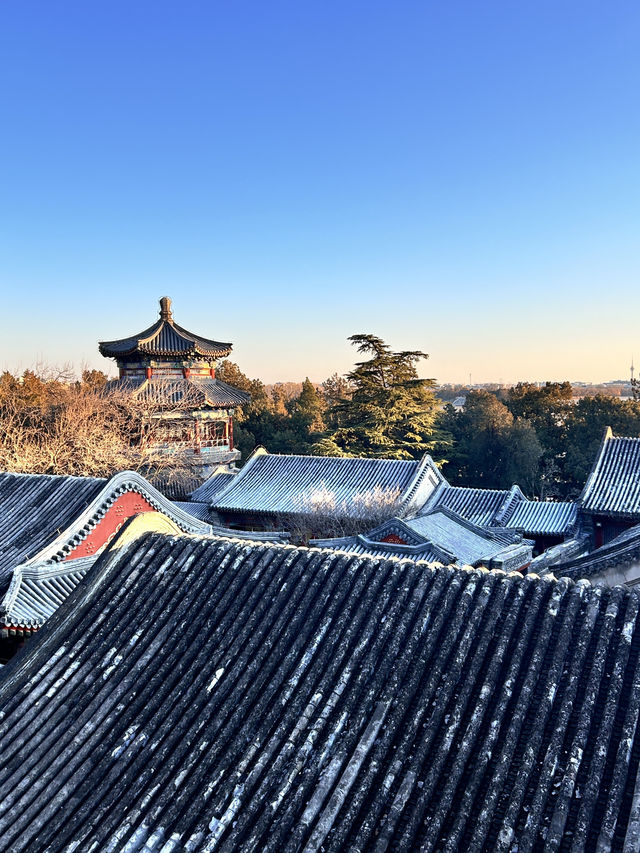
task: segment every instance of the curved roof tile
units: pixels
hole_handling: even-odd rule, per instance
[[[5,785],[0,807],[0,851],[57,849],[106,850],[243,851],[352,850],[354,838],[362,851],[564,849],[576,838],[589,849],[638,850],[640,803],[634,795],[640,760],[640,636],[638,595],[623,589],[595,589],[588,584],[483,571],[431,567],[406,561],[365,559],[344,554],[150,534],[100,559],[37,637],[31,648],[4,668],[0,698],[0,767]]]
[[[507,528],[519,530],[526,535],[566,535],[574,530],[577,519],[577,504],[569,502],[532,501],[526,500],[518,503],[509,519],[505,524]]]
[[[259,448],[226,487],[213,496],[212,507],[223,512],[246,512],[275,514],[330,515],[368,519],[379,517],[382,511],[390,515],[406,512],[410,507],[421,506],[442,478],[428,456],[419,461],[371,458],[304,456],[270,454]]]
[[[580,498],[580,504],[586,512],[630,519],[640,520],[640,437],[614,437],[611,428],[607,428],[594,466],[588,478]]]

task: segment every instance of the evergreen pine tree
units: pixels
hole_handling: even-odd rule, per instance
[[[418,378],[416,364],[429,356],[421,351],[393,352],[383,340],[373,335],[360,334],[349,337],[360,353],[371,355],[368,360],[357,363],[346,378],[352,391],[351,397],[343,399],[333,407],[332,415],[340,426],[329,438],[315,447],[317,453],[326,453],[329,448],[339,448],[343,454],[406,459],[416,458],[431,449],[434,421],[437,408],[437,401],[433,392],[434,380]]]

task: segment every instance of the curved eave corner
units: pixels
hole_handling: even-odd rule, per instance
[[[211,536],[212,526],[203,522],[176,506],[139,474],[132,471],[124,471],[113,476],[102,490],[77,519],[51,542],[24,564],[29,565],[46,560],[57,562],[65,559],[91,532],[100,522],[112,504],[122,495],[128,492],[135,492],[141,495],[157,512],[146,514],[151,515],[160,513],[172,521],[184,533]]]

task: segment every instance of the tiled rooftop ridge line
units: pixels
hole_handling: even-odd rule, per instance
[[[580,497],[580,504],[586,513],[601,514],[626,518],[640,518],[640,438],[614,436],[609,426],[603,437],[598,454]]]
[[[40,561],[62,562],[89,536],[120,496],[129,492],[140,494],[149,505],[175,522],[180,529],[188,533],[206,534],[211,531],[210,525],[193,517],[174,505],[140,475],[132,471],[117,473],[110,479],[0,473],[0,483],[14,485],[14,494],[19,485],[19,505],[3,504],[0,527],[25,526],[28,541],[32,542],[34,538],[32,519],[34,512],[40,521],[44,533],[30,551],[12,558],[13,550],[5,552],[0,579],[21,563],[29,565]],[[64,511],[67,497],[73,511]],[[50,493],[55,499],[55,504],[48,500]]]
[[[607,427],[601,442],[594,466],[588,476],[579,499],[580,503],[584,506],[586,504],[588,497],[593,489],[602,468],[604,459],[604,450],[613,437],[613,433],[611,427]]]
[[[580,746],[580,719],[592,718],[592,731],[578,772],[597,779],[596,757],[606,752],[589,833],[600,832],[603,809],[611,816],[616,851],[629,814],[630,780],[639,766],[637,752],[627,755],[616,732],[622,729],[633,739],[632,693],[638,661],[633,593],[493,572],[433,568],[396,561],[375,561],[308,550],[154,534],[124,547],[119,556],[106,555],[53,617],[30,654],[8,666],[0,710],[0,760],[12,802],[0,805],[0,849],[123,849],[127,844],[181,850],[284,850],[321,844],[324,850],[372,850],[385,839],[390,849],[492,850],[503,826],[513,826],[519,838],[537,791],[537,766],[563,730],[562,747]],[[542,792],[532,831],[537,846],[561,799]],[[567,774],[563,758],[549,788],[554,793]],[[513,820],[508,816],[514,784],[522,804]],[[476,846],[471,846],[478,815],[488,820]],[[574,827],[580,802],[571,797],[568,823]],[[626,664],[623,637],[628,635],[633,651]],[[593,697],[582,697],[582,687],[594,685]],[[496,801],[491,815],[483,812],[492,796]]]

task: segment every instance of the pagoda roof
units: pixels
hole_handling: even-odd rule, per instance
[[[637,852],[640,842],[639,759],[640,755],[639,596],[633,590],[596,588],[580,582],[358,557],[334,552],[147,533],[98,559],[33,642],[3,669],[0,697],[0,763],[5,784],[0,809],[0,849],[229,851],[332,850],[392,850],[403,853],[420,849],[482,851],[580,849]]]
[[[174,322],[171,307],[171,299],[163,296],[160,300],[160,318],[151,326],[143,331],[123,339],[99,343],[99,351],[104,356],[119,359],[123,357],[138,354],[150,356],[162,356],[220,358],[228,356],[233,348],[231,343],[211,340],[192,333]]]
[[[137,379],[123,378],[113,380],[108,383],[108,390],[127,392],[157,405],[188,405],[192,407],[231,408],[247,404],[251,400],[251,395],[216,378],[198,376],[182,379],[169,378],[161,376],[151,376],[151,379],[141,378]]]

